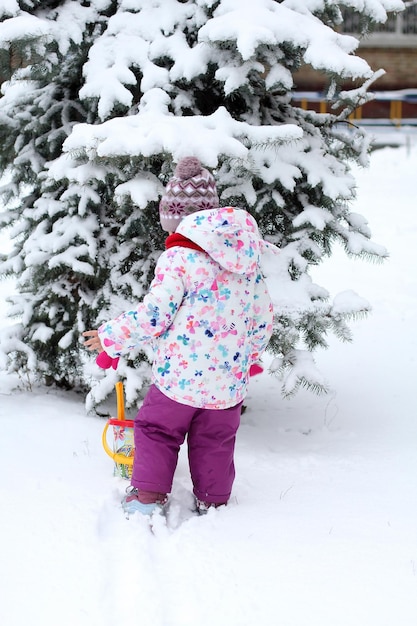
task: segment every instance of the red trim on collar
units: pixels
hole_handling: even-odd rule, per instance
[[[165,242],[165,248],[168,249],[175,246],[179,246],[193,249],[199,251],[204,252],[206,251],[202,248],[200,246],[184,236],[178,233],[171,233],[167,238]]]

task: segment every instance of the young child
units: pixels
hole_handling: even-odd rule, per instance
[[[202,513],[210,507],[226,504],[229,499],[235,475],[234,460],[235,437],[239,425],[242,402],[246,395],[251,369],[259,360],[267,345],[272,332],[273,308],[260,268],[260,258],[266,247],[276,248],[261,239],[256,222],[247,211],[231,207],[220,208],[214,179],[197,158],[187,157],[180,161],[160,203],[160,219],[162,228],[170,233],[166,241],[166,250],[159,258],[149,292],[135,308],[101,325],[98,331],[87,331],[85,345],[91,350],[105,350],[104,358],[110,362],[143,342],[153,342],[154,352],[151,386],[137,415],[134,426],[135,454],[131,486],[122,502],[125,511],[151,514],[165,503],[171,488],[180,447],[187,435],[189,465],[197,509]]]

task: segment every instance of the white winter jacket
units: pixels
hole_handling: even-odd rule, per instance
[[[137,307],[102,325],[99,329],[99,336],[106,352],[112,357],[117,357],[144,342],[154,342],[153,382],[164,394],[176,401],[191,406],[218,409],[231,407],[243,400],[247,392],[250,366],[260,358],[268,343],[272,332],[273,310],[271,300],[260,271],[260,258],[265,247],[275,248],[260,238],[256,221],[244,210],[228,207],[219,209],[202,211],[187,216],[179,225],[177,233],[198,245],[202,250],[191,249],[181,244],[168,249],[160,256],[149,292]]]

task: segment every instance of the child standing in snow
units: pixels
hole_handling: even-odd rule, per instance
[[[251,367],[258,361],[266,347],[272,332],[272,304],[260,270],[260,256],[269,244],[261,239],[256,222],[246,211],[232,207],[220,208],[214,177],[193,156],[180,161],[160,203],[160,219],[162,228],[170,233],[166,241],[166,249],[159,259],[149,292],[137,307],[101,325],[98,331],[86,331],[86,346],[91,350],[103,350],[108,358],[115,359],[144,342],[153,342],[154,352],[151,386],[137,415],[134,426],[135,453],[131,486],[122,502],[125,511],[151,514],[165,503],[171,488],[180,447],[187,435],[189,463],[197,509],[203,513],[208,507],[226,504],[230,496],[235,475],[234,462],[235,439],[240,420],[241,404],[246,394]]]

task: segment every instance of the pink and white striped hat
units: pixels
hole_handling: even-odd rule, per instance
[[[187,215],[195,212],[219,207],[219,200],[214,177],[207,169],[203,168],[198,158],[194,157],[185,157],[178,162],[173,178],[168,182],[165,192],[160,202],[159,208],[161,225],[164,230],[170,232],[175,232],[181,220]]]

